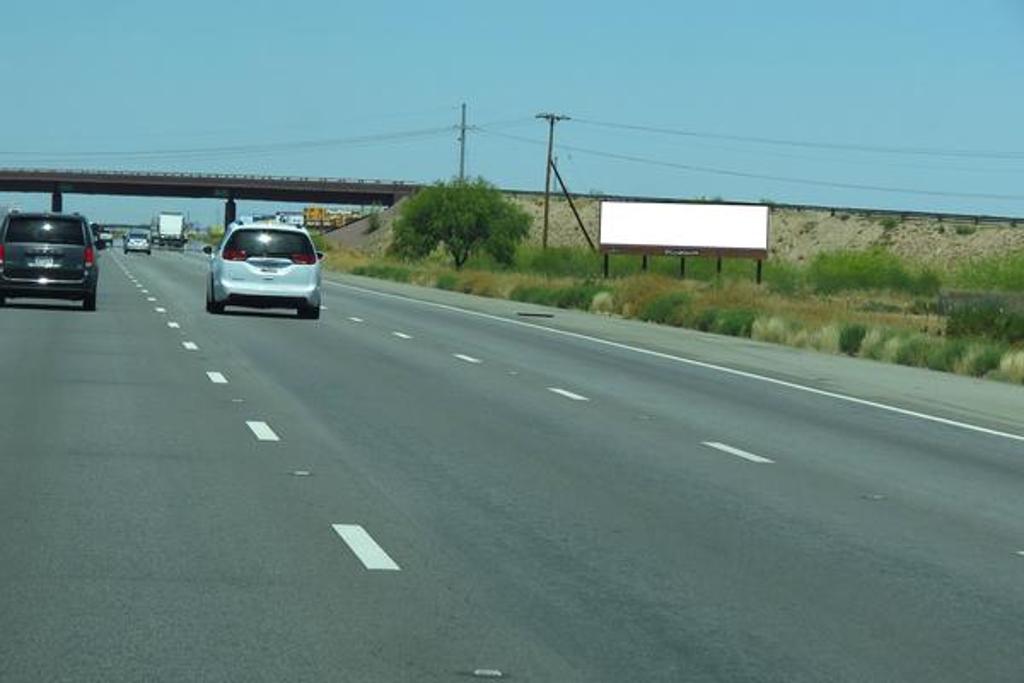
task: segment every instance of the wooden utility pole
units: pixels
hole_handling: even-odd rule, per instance
[[[460,134],[459,138],[460,146],[459,181],[464,183],[465,177],[466,138],[467,127],[466,124],[466,104],[462,102],[461,109],[461,113]]]
[[[535,118],[547,120],[549,124],[549,135],[547,151],[546,170],[544,202],[544,214],[542,238],[542,248],[546,249],[548,243],[550,196],[550,191],[552,164],[554,127],[558,121],[569,120],[570,117],[563,115],[551,113],[538,113]]]

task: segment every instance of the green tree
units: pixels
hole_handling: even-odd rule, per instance
[[[530,216],[502,195],[498,189],[481,178],[473,181],[439,182],[418,192],[404,203],[395,222],[391,251],[398,256],[409,258],[424,258],[441,245],[449,253],[457,270],[462,267],[474,251],[481,249],[487,252],[499,263],[508,265],[513,262],[517,246],[529,232]]]

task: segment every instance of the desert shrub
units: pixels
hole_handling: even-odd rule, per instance
[[[756,317],[756,311],[742,309],[728,309],[718,311],[709,329],[715,333],[733,336],[750,337],[753,324]]]
[[[682,325],[686,315],[691,305],[691,296],[685,292],[667,292],[652,299],[639,311],[637,317],[647,321],[677,325]]]
[[[840,327],[838,345],[840,351],[848,355],[855,356],[859,352],[862,343],[867,333],[867,329],[865,325],[857,323],[845,323]]]

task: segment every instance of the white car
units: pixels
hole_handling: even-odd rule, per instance
[[[231,224],[217,247],[204,247],[203,251],[211,256],[209,278],[207,283],[206,308],[209,313],[221,313],[227,305],[258,308],[295,308],[300,318],[318,319],[320,314],[321,296],[321,253],[317,252],[309,235],[304,229],[277,222]]]
[[[132,252],[144,252],[148,255],[151,254],[150,234],[148,230],[133,230],[128,232],[123,241],[123,250],[125,254]]]

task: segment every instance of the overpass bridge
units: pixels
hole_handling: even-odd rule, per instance
[[[0,169],[0,192],[38,192],[51,194],[51,211],[63,211],[63,194],[76,194],[179,197],[221,199],[225,201],[225,226],[236,219],[236,200],[256,200],[390,206],[419,189],[419,184],[389,181],[217,174],[137,172],[83,170]]]

